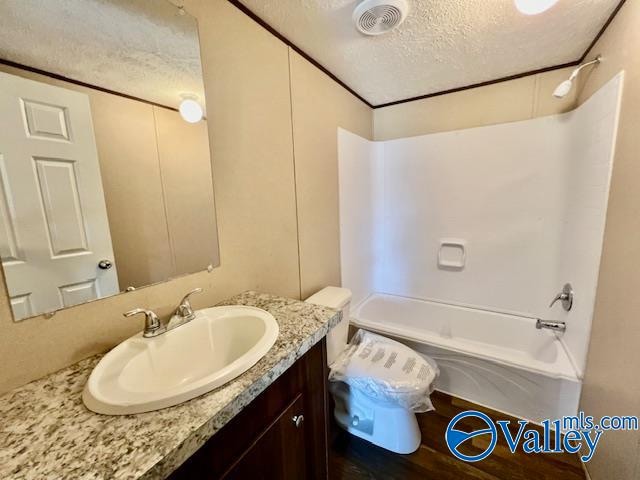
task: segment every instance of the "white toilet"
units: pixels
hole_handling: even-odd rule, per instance
[[[384,400],[371,391],[366,392],[342,382],[331,382],[329,387],[335,401],[334,417],[339,425],[350,433],[391,451],[402,454],[413,453],[421,444],[421,435],[415,413]],[[327,356],[329,367],[347,347],[350,302],[352,297],[350,289],[336,287],[326,287],[307,299],[306,302],[341,310],[343,317],[341,322],[327,336]],[[402,398],[403,391],[386,392],[396,398]],[[431,387],[425,383],[424,389]]]

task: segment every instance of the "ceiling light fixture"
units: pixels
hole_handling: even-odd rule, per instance
[[[549,9],[555,5],[559,0],[514,0],[515,5],[518,10],[522,13],[526,15],[536,15],[541,13]]]
[[[191,123],[196,123],[203,119],[203,109],[199,102],[197,101],[197,97],[191,96],[183,96],[183,100],[181,102],[179,106],[179,112],[181,116],[186,122]]]

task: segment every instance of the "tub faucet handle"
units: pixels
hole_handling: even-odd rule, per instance
[[[564,310],[569,311],[571,310],[573,302],[574,294],[572,287],[570,283],[566,283],[563,287],[562,291],[556,295],[556,296],[552,301],[549,306],[549,308],[553,307],[553,306],[557,301],[561,301]]]

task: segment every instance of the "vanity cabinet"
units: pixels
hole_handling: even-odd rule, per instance
[[[327,479],[327,380],[326,347],[324,339],[313,347],[218,432],[199,450],[170,476],[171,480],[199,479],[208,480],[219,479],[232,480],[249,479],[280,480]]]

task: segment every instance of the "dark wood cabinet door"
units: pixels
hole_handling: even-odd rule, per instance
[[[266,480],[298,480],[306,478],[306,472],[307,464],[305,442],[304,401],[301,394],[297,397],[252,445],[223,478],[229,480],[261,479]]]

